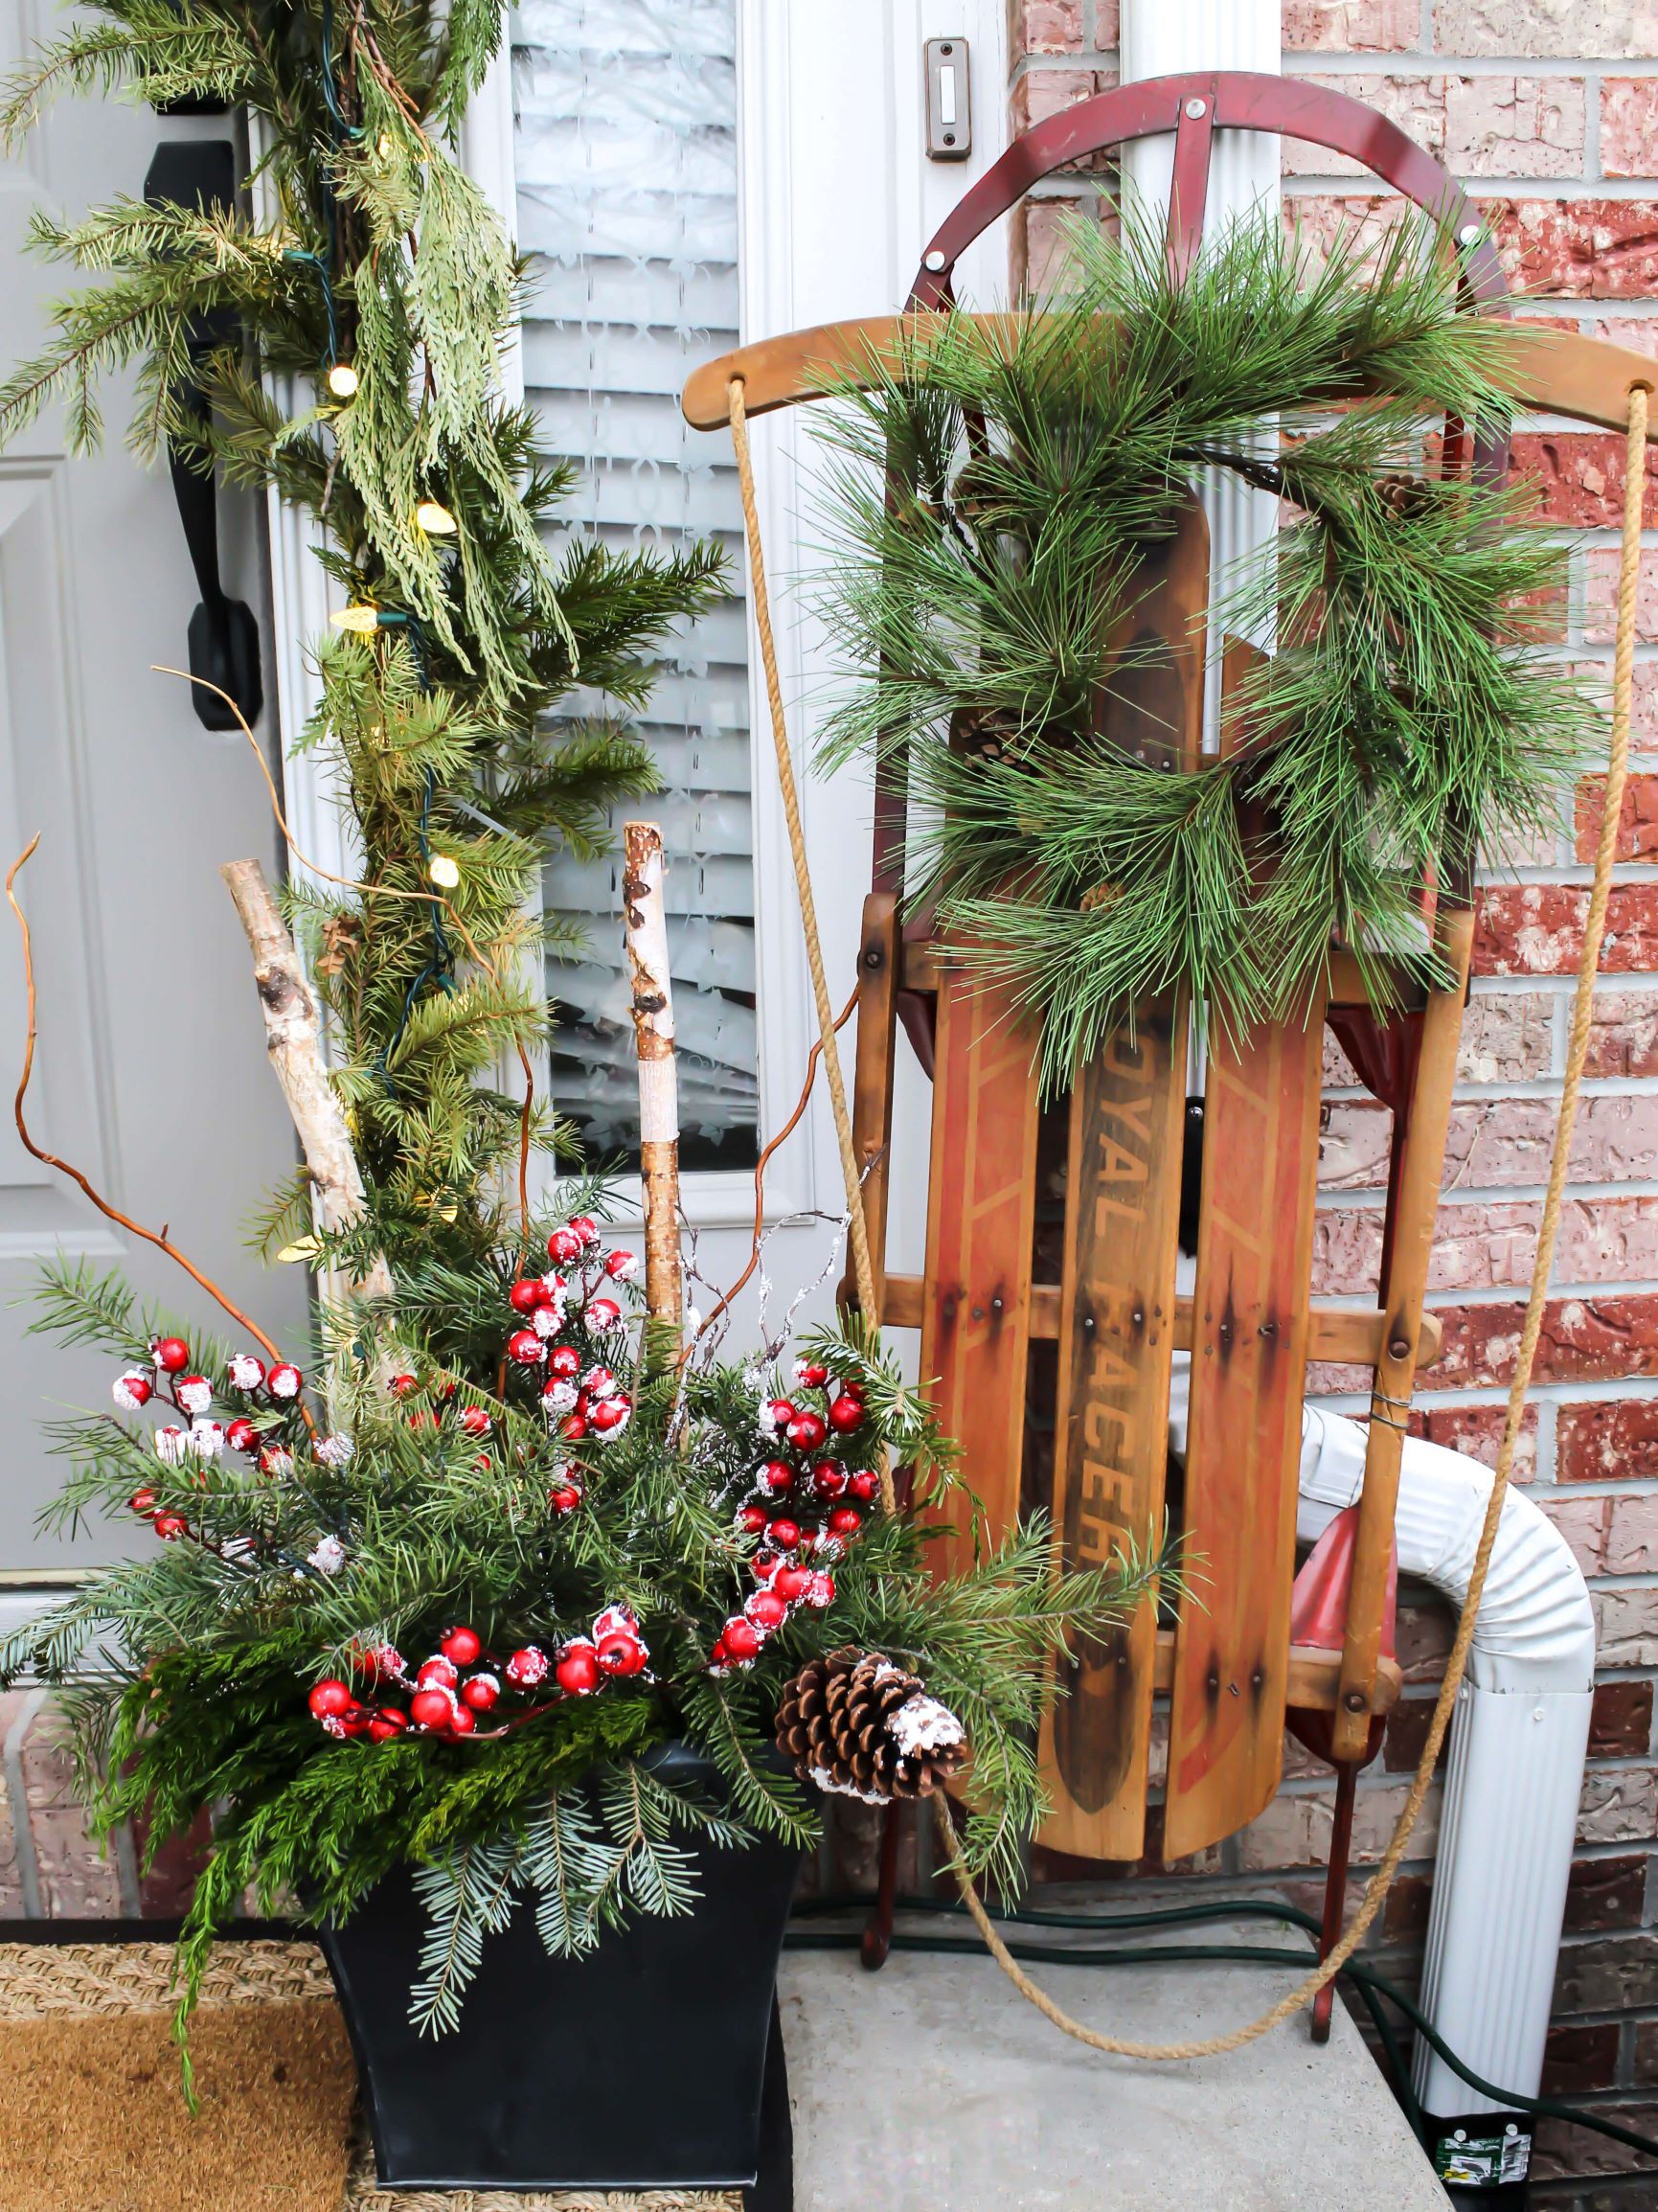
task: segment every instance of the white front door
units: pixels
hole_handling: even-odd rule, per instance
[[[242,1243],[248,1214],[293,1165],[293,1138],[266,1060],[244,941],[217,872],[222,861],[255,854],[275,869],[275,841],[261,778],[244,740],[205,731],[181,682],[150,673],[152,662],[182,666],[196,590],[166,473],[145,474],[122,445],[130,381],[106,393],[107,447],[96,457],[67,457],[57,409],[0,457],[0,875],[36,831],[42,841],[19,886],[34,930],[40,1036],[28,1108],[35,1139],[74,1162],[137,1220],[162,1227],[272,1334],[297,1334],[307,1294],[297,1268],[264,1273]],[[28,1335],[30,1288],[41,1257],[59,1250],[126,1271],[143,1292],[214,1327],[223,1318],[174,1266],[98,1216],[78,1191],[24,1152],[6,1117],[0,1148],[0,1381],[10,1424],[0,1483],[0,1613],[27,1601],[27,1585],[73,1565],[110,1559],[136,1539],[127,1529],[96,1523],[71,1540],[37,1536],[34,1518],[66,1471],[49,1453],[41,1426],[65,1405],[108,1406],[109,1360]],[[62,103],[0,171],[0,353],[9,366],[41,349],[45,304],[75,280],[21,249],[33,207],[68,217],[123,194],[141,197],[148,162],[163,137],[226,135],[228,119],[159,120],[148,110],[99,99]],[[10,1101],[21,1060],[25,1016],[19,941],[9,910],[0,907],[0,1087]],[[227,580],[233,594],[262,609],[262,512],[225,501]],[[0,57],[7,72],[53,23],[34,0],[0,0]]]

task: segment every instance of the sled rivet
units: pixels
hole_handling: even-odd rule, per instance
[[[1185,113],[1188,118],[1194,120],[1200,119],[1207,111],[1207,104],[1202,98],[1192,98],[1185,103]]]
[[[945,257],[942,250],[935,248],[927,252],[924,258],[924,266],[930,271],[935,272],[942,271],[946,265]]]

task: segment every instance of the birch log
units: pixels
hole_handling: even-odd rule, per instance
[[[678,1125],[674,1031],[664,896],[664,858],[660,829],[651,823],[630,822],[625,826],[624,909],[639,1085],[646,1257],[647,1308],[650,1316],[680,1329],[683,1311],[678,1222]]]
[[[326,1072],[317,1006],[259,860],[245,859],[225,864],[220,870],[248,937],[271,1063],[302,1144],[320,1220],[329,1229],[348,1228],[363,1211],[364,1188],[346,1122]],[[372,1295],[390,1295],[394,1285],[385,1260],[378,1257],[353,1288]]]

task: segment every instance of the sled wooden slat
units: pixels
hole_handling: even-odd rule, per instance
[[[948,972],[939,992],[920,1369],[944,1432],[960,1443],[963,1484],[985,1507],[992,1542],[1011,1527],[1018,1516],[1023,1453],[1034,1213],[1038,1108],[1033,1034],[1011,1016],[1008,992],[959,969]],[[948,1516],[960,1537],[969,1535],[972,1501],[958,1489]],[[965,1547],[948,1539],[932,1549],[940,1572],[962,1562]]]
[[[1140,1009],[1133,1042],[1120,1033],[1079,1075],[1072,1098],[1065,1282],[1062,1291],[1054,1509],[1068,1565],[1104,1565],[1124,1543],[1142,1543],[1161,1522],[1168,1451],[1167,1414],[1173,1338],[1175,1266],[1186,1076],[1186,1009],[1172,1001]],[[1131,1621],[1099,1643],[1081,1643],[1062,1672],[1067,1693],[1044,1722],[1043,1763],[1056,1807],[1040,1836],[1046,1847],[1086,1857],[1137,1859],[1144,1844],[1155,1656],[1156,1601],[1148,1596]]]
[[[1307,1316],[1309,1361],[1374,1367],[1379,1359],[1390,1319],[1386,1311],[1367,1307],[1314,1308]],[[924,1307],[924,1278],[895,1272],[886,1277],[884,1326],[891,1328],[920,1329]],[[1032,1287],[1029,1332],[1033,1342],[1057,1338],[1062,1293],[1060,1286],[1036,1284]],[[1442,1323],[1434,1313],[1423,1311],[1418,1335],[1416,1366],[1431,1366],[1438,1359],[1442,1340]],[[1191,1351],[1192,1300],[1181,1295],[1174,1303],[1174,1352]]]
[[[729,383],[734,376],[743,379],[745,412],[750,419],[786,405],[818,399],[897,370],[906,349],[943,323],[937,311],[924,309],[908,313],[868,317],[798,331],[753,343],[698,367],[685,384],[680,400],[687,422],[699,430],[723,430],[729,422]],[[1636,383],[1652,387],[1654,373],[1650,356],[1570,331],[1515,323],[1501,334],[1507,357],[1505,377],[1519,404],[1620,430],[1626,427],[1628,393]],[[971,318],[1004,347],[1012,346],[1024,316],[991,312]],[[1658,414],[1654,409],[1647,438],[1658,441]]]
[[[1078,1070],[1071,1098],[1054,1476],[1054,1515],[1068,1566],[1099,1566],[1161,1524],[1164,1496],[1186,1076],[1185,1003],[1170,997],[1136,1008],[1132,1038],[1123,1029]],[[1136,1859],[1143,1850],[1153,1687],[1156,1601],[1148,1597],[1128,1624],[1099,1643],[1080,1644],[1061,1669],[1066,1692],[1044,1722],[1043,1763],[1055,1809],[1041,1835],[1046,1847],[1082,1856]],[[1131,610],[1109,638],[1107,673],[1096,696],[1099,737],[1150,768],[1191,768],[1200,757],[1209,562],[1209,523],[1195,495],[1189,495],[1174,536],[1141,563]]]
[[[1263,1024],[1238,1048],[1217,1021],[1212,1031],[1205,1101],[1204,1201],[1199,1232],[1184,1520],[1202,1554],[1178,1619],[1164,1844],[1166,1858],[1181,1858],[1243,1827],[1272,1798],[1281,1771],[1319,1120],[1323,1003],[1302,1024]]]
[[[1339,1696],[1341,1653],[1321,1647],[1291,1645],[1289,1652],[1287,1681],[1289,1705],[1304,1711],[1335,1711]],[[1369,1696],[1369,1713],[1385,1713],[1397,1701],[1402,1686],[1402,1671],[1397,1659],[1380,1657]],[[1154,1639],[1153,1684],[1156,1694],[1166,1696],[1173,1689],[1176,1637],[1174,1630],[1159,1629]]]

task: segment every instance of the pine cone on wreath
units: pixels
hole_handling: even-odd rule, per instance
[[[962,1767],[967,1756],[966,1733],[960,1720],[939,1700],[929,1696],[920,1680],[879,1654],[846,1647],[806,1663],[786,1688],[779,1712],[776,1738],[779,1749],[793,1760],[800,1776],[827,1792],[853,1796],[871,1804],[926,1796]]]

